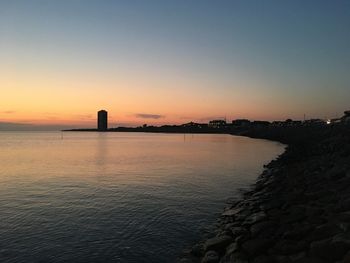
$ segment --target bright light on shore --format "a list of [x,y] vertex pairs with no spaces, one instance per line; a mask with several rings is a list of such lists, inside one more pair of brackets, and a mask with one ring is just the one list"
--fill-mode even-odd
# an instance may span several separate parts
[[328,119],[326,122],[327,125],[331,124],[331,120]]

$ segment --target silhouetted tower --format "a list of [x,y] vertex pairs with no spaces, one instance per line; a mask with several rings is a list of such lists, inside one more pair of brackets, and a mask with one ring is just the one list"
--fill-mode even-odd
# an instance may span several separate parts
[[103,110],[99,110],[101,111],[98,111],[98,119],[97,124],[99,132],[100,131],[106,131],[108,127],[108,122],[107,111]]

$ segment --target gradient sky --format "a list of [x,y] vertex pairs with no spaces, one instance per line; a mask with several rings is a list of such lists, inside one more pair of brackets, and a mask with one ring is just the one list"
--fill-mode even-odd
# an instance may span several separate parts
[[194,1],[190,0],[162,1],[107,1],[71,0],[49,1],[1,0],[0,5],[0,122],[52,125],[76,125],[84,127],[94,127],[97,109],[108,109],[111,126],[124,125],[176,123],[184,123],[192,120],[205,122],[209,119],[225,116],[229,119],[242,118],[271,120],[278,119],[312,117],[330,118],[341,115],[344,110],[350,108],[350,1],[290,0],[258,1]]

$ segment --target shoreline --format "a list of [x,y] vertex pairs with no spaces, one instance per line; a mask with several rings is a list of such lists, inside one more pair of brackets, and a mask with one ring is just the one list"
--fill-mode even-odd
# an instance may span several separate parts
[[178,262],[195,262],[209,263],[242,262],[265,263],[282,262],[315,263],[350,262],[350,191],[350,129],[346,126],[335,126],[337,127],[293,129],[270,129],[248,130],[239,134],[232,134],[281,142],[288,145],[285,152],[265,166],[265,170],[258,177],[255,183],[242,196],[239,200],[226,207],[219,220],[219,225],[212,237],[198,242]]

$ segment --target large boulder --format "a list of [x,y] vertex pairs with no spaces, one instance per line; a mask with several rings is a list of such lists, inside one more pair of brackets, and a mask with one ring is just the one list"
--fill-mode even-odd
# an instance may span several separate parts
[[202,263],[218,263],[220,258],[219,257],[218,253],[212,250],[208,251],[207,251],[201,262]]
[[233,242],[232,236],[224,235],[222,236],[218,236],[207,240],[204,245],[204,250],[207,251],[211,250],[220,251],[218,252],[224,251],[229,244]]
[[309,254],[313,257],[316,257],[324,260],[328,262],[335,262],[342,259],[350,249],[350,243],[348,239],[342,235],[339,235],[332,238],[313,242],[311,243],[310,248]]
[[245,241],[242,245],[243,250],[251,257],[255,257],[263,253],[268,249],[269,249],[272,244],[272,241],[269,239],[255,238],[257,239],[252,239]]

